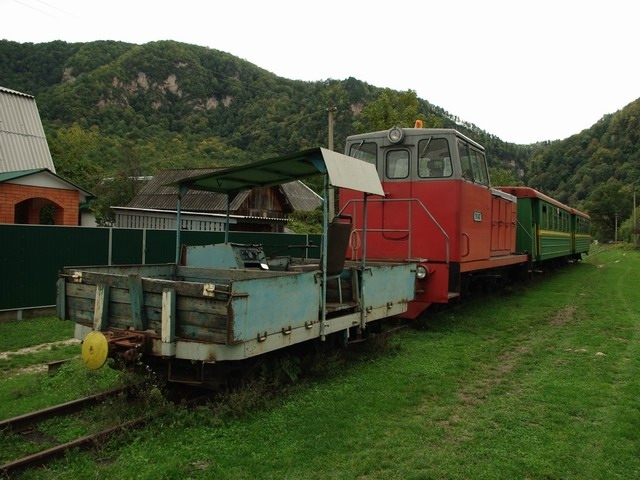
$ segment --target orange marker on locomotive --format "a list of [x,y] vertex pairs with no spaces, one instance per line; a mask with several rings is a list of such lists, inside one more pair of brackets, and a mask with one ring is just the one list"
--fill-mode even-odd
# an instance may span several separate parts
[[[527,275],[529,255],[516,252],[517,200],[515,196],[491,187],[484,147],[453,129],[429,129],[417,124],[415,128],[398,128],[347,137],[345,154],[376,165],[386,198],[368,200],[366,218],[361,199],[348,190],[339,191],[340,212],[353,217],[354,227],[348,254],[353,260],[362,255],[362,243],[366,241],[367,259],[372,260],[415,260],[418,265],[416,296],[403,317],[416,318],[432,303],[446,303],[462,294],[477,280],[499,281],[510,275]],[[363,230],[367,232],[366,239],[361,237]],[[363,225],[362,218],[367,219],[367,226]]]

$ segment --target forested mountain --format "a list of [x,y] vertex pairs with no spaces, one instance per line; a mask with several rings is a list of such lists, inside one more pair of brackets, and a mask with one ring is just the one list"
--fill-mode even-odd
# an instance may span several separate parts
[[[622,185],[638,177],[638,106],[635,102],[616,114],[608,115],[590,129],[560,142],[531,145],[509,144],[469,123],[463,123],[443,109],[415,96],[414,92],[391,92],[354,79],[307,82],[284,79],[232,55],[213,49],[171,41],[152,42],[142,45],[111,41],[80,43],[53,42],[37,44],[0,40],[0,85],[35,96],[58,174],[101,196],[105,205],[124,204],[137,188],[131,177],[153,174],[160,169],[222,166],[236,164],[327,144],[328,132],[327,109],[335,106],[334,149],[342,150],[347,135],[380,126],[387,128],[398,122],[411,127],[415,118],[423,118],[425,126],[454,127],[486,146],[494,183],[527,183],[572,205],[586,208],[592,192],[616,178]],[[104,182],[103,178],[119,178],[120,182]],[[113,184],[121,186],[119,191],[113,192]]]
[[618,238],[629,240],[633,221],[633,188],[640,186],[640,98],[617,112],[605,115],[592,127],[561,141],[552,142],[535,151],[528,163],[526,183],[568,204],[582,209],[589,213],[597,226],[596,233],[600,239],[609,240],[615,237],[614,231],[616,224],[623,227],[618,233]]

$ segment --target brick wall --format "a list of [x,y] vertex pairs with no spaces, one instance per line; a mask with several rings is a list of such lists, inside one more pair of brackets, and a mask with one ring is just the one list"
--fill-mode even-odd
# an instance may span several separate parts
[[1,183],[0,188],[0,223],[15,224],[15,208],[17,204],[26,200],[32,200],[28,203],[29,209],[27,213],[28,223],[33,224],[39,224],[41,207],[52,202],[56,207],[54,216],[56,225],[78,225],[79,219],[79,192],[75,190],[68,190],[34,186],[29,186],[7,183]]

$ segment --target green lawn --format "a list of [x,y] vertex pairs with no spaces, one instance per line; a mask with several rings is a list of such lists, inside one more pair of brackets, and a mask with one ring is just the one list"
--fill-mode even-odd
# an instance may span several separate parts
[[640,479],[640,294],[640,251],[612,249],[593,254],[587,261],[538,277],[526,286],[486,298],[474,298],[422,321],[396,335],[388,352],[377,358],[370,357],[350,364],[326,380],[303,382],[269,405],[236,418],[217,415],[211,407],[176,412],[163,421],[125,435],[94,453],[73,453],[42,471],[25,474],[25,478],[94,478],[313,479]]
[[44,343],[66,340],[73,337],[74,327],[73,322],[61,320],[55,317],[44,317],[35,319],[0,322],[0,352],[14,351],[23,348]]
[[[109,369],[103,369],[99,371],[87,371],[80,359],[80,345],[73,341],[74,322],[60,320],[55,317],[43,317],[35,319],[0,322],[0,401],[0,419],[8,418],[78,398],[102,389],[106,389],[117,383],[119,375]],[[70,360],[56,375],[48,375],[47,363],[61,360]],[[2,431],[0,433],[0,450],[3,445]]]

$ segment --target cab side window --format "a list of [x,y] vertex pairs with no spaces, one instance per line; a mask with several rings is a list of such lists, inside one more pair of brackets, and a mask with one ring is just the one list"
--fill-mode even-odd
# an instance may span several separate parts
[[484,185],[489,187],[489,179],[487,165],[484,153],[476,149],[463,140],[458,139],[458,150],[459,154],[462,174],[463,179],[472,182]]
[[475,181],[485,186],[489,186],[489,182],[488,171],[486,161],[483,153],[476,150],[470,147],[472,169],[474,170]]

